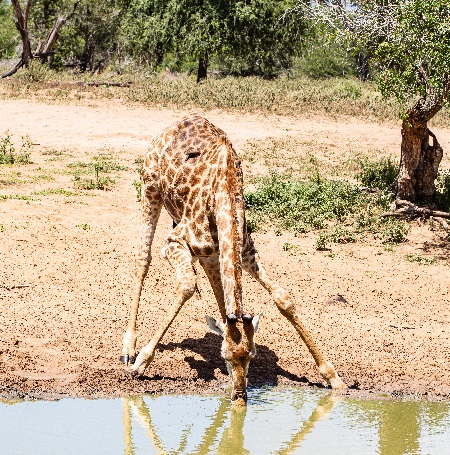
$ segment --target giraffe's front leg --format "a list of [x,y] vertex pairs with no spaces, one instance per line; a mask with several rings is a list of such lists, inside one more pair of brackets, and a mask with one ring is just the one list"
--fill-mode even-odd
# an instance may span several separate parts
[[176,271],[178,283],[175,300],[166,317],[158,329],[149,343],[143,347],[130,371],[133,376],[142,376],[146,368],[153,359],[157,345],[164,335],[172,322],[181,309],[183,305],[195,293],[196,278],[192,263],[192,257],[189,251],[176,241],[169,241],[164,249],[164,255]]
[[136,327],[139,304],[144,280],[148,272],[150,262],[150,258],[142,257],[136,256],[135,281],[135,287],[134,289],[130,315],[127,328],[123,338],[122,350],[122,354],[119,360],[126,365],[134,364],[136,357],[136,341],[137,337],[136,332]]
[[249,236],[243,255],[243,268],[253,276],[272,296],[279,310],[289,321],[293,326],[307,347],[314,359],[321,375],[333,389],[344,389],[346,386],[339,376],[334,367],[329,361],[327,361],[298,316],[296,310],[294,303],[287,291],[270,278],[262,264],[258,254],[254,246],[252,241]]
[[[151,258],[151,247],[156,227],[162,206],[162,201],[158,191],[157,182],[153,180],[144,182],[141,204],[141,219],[140,242],[135,260],[135,280],[131,305],[127,328],[123,338],[122,351],[120,361],[127,365],[133,364],[136,357],[136,326],[140,299],[144,281],[149,269]],[[146,174],[151,176],[151,173]]]

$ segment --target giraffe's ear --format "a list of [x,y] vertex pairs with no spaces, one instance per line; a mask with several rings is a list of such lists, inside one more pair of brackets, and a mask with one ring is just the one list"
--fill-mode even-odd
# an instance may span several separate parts
[[260,313],[254,317],[252,321],[254,329],[254,333],[256,333],[258,329],[260,318],[262,315],[262,313]]
[[219,321],[214,318],[207,315],[206,316],[206,320],[209,327],[212,332],[217,334],[218,335],[223,337],[225,332],[225,325],[223,322]]

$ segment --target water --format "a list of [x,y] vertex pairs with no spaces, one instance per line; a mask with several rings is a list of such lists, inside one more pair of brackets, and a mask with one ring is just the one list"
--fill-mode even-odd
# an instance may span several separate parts
[[395,455],[426,454],[450,454],[450,404],[439,403],[382,401],[369,401],[339,398],[325,392],[291,389],[281,390],[259,389],[250,392],[248,406],[244,408],[233,408],[228,397],[188,396],[148,396],[107,400],[66,399],[54,402],[21,402],[14,404],[0,403],[0,453],[9,455],[70,454],[191,454],[202,455],[211,454],[229,455],[252,454],[257,455],[274,454],[357,455],[370,454]]

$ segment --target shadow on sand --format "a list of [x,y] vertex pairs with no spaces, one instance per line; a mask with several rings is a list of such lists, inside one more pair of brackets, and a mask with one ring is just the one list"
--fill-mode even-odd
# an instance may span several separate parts
[[[201,360],[195,358],[191,355],[186,355],[185,360],[191,368],[197,371],[198,378],[208,382],[216,379],[214,370],[219,369],[223,374],[227,374],[224,360],[220,356],[221,345],[222,341],[220,337],[212,333],[208,333],[202,338],[188,338],[179,343],[175,343],[159,344],[158,349],[162,351],[169,350],[173,350],[177,348],[192,352],[201,356]],[[323,387],[321,383],[310,383],[306,377],[300,377],[284,369],[278,365],[278,357],[273,351],[265,346],[256,344],[257,353],[256,356],[251,362],[248,375],[248,385],[251,387],[260,387],[265,385],[274,386],[278,384],[278,377],[284,377],[293,382]]]

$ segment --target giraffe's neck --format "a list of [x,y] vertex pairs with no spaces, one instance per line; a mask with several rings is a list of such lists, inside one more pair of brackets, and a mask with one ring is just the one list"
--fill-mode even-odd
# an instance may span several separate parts
[[243,189],[242,176],[239,161],[228,140],[224,138],[224,143],[219,152],[218,183],[216,198],[216,213],[218,233],[220,267],[223,286],[226,314],[234,314],[238,316],[242,314],[241,278],[242,274],[241,258],[245,225],[244,214]]

